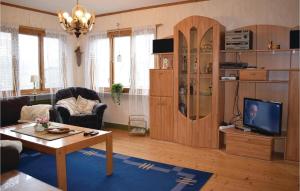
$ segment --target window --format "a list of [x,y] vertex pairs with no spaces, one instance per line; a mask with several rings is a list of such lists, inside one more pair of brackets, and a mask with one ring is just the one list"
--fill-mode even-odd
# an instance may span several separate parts
[[62,87],[63,77],[62,73],[63,69],[63,64],[66,60],[65,49],[64,51],[65,46],[61,36],[49,37],[45,37],[45,30],[35,28],[19,26],[19,34],[16,29],[12,32],[0,31],[0,94],[9,92],[13,95],[19,92],[15,92],[21,89],[21,94],[28,94],[32,93],[34,87],[31,81],[31,76],[36,76],[37,80],[36,87],[39,92],[49,92],[51,88],[55,88]]
[[124,36],[122,37],[114,37],[113,42],[114,42],[113,49],[113,69],[114,73],[113,77],[113,83],[121,83],[125,89],[130,87],[130,68],[131,64],[130,51],[131,37],[129,36]]
[[[33,89],[33,84],[30,80],[32,75],[36,75],[36,76],[40,77],[39,66],[39,40],[38,36],[19,34],[19,77],[20,89],[23,90]],[[39,85],[37,85],[37,88],[39,88]]]
[[[145,30],[132,35],[131,29],[126,29],[118,31],[108,32],[108,38],[96,38],[90,45],[90,53],[89,58],[92,66],[91,70],[93,75],[92,82],[96,88],[104,88],[107,92],[113,83],[120,83],[124,86],[124,91],[128,92],[131,85],[130,79],[135,81],[134,88],[145,89],[149,89],[149,69],[154,67],[154,57],[152,53],[152,42],[154,39],[154,32]],[[132,70],[131,66],[134,66],[134,70]]]
[[60,87],[62,79],[61,78],[61,77],[57,75],[60,74],[60,70],[62,69],[60,66],[59,53],[60,55],[59,46],[59,39],[57,38],[44,37],[44,70],[45,84],[45,88],[55,88]]
[[11,33],[4,32],[0,32],[0,72],[1,70],[0,79],[0,91],[8,91],[13,90],[13,72],[12,53],[12,37]]
[[110,86],[110,50],[109,39],[107,38],[100,38],[102,39],[98,39],[94,42],[95,54],[93,56],[95,60],[94,77],[94,79],[96,87],[107,88],[111,87]]

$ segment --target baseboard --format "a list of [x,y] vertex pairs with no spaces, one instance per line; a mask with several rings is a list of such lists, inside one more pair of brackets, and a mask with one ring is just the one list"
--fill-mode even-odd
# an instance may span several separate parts
[[125,130],[127,131],[128,129],[128,125],[114,123],[104,122],[104,128],[112,128],[116,129]]

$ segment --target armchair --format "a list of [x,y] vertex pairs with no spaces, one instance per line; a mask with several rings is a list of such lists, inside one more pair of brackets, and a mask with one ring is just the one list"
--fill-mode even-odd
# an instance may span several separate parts
[[102,125],[103,116],[104,112],[107,107],[107,105],[103,103],[101,103],[101,99],[95,91],[86,88],[78,87],[71,87],[65,89],[59,90],[56,94],[56,103],[60,100],[68,98],[73,97],[77,98],[79,95],[84,98],[86,99],[93,100],[97,100],[100,102],[99,103],[95,105],[93,109],[91,114],[70,115],[70,113],[68,109],[59,105],[55,105],[54,108],[56,110],[59,120],[59,122],[66,124],[74,125],[84,127],[96,129],[101,129]]

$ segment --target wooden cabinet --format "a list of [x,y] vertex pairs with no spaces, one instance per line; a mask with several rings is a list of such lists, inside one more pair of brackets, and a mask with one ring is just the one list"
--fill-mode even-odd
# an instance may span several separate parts
[[218,144],[219,140],[218,125],[221,120],[218,109],[219,101],[218,97],[219,87],[219,57],[222,32],[225,29],[216,21],[209,18],[198,16],[191,16],[178,23],[174,28],[174,89],[174,105],[175,133],[174,137],[175,141],[184,144],[199,147],[218,148]]
[[225,134],[225,138],[226,152],[230,153],[231,154],[243,156],[256,158],[266,160],[271,160],[272,158],[273,142],[274,142],[273,137],[269,136],[266,136],[254,133],[248,132],[244,132],[240,130],[234,129],[228,129],[223,131]]
[[167,70],[151,69],[150,72],[150,134],[151,138],[169,141],[173,141],[174,134],[173,103],[173,70]]
[[173,97],[173,70],[168,69],[164,70],[158,69],[151,69],[150,72],[150,96],[166,96]]
[[289,108],[288,123],[287,136],[286,155],[286,159],[289,160],[295,161],[299,161],[299,79],[299,71],[292,71],[290,72],[289,91]]

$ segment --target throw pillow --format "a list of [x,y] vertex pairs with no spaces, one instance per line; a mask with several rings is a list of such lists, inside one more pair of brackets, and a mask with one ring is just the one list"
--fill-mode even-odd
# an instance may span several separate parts
[[47,104],[37,104],[39,105],[27,106],[23,106],[21,110],[20,120],[18,120],[19,123],[35,121],[37,119],[35,118],[47,117],[49,120],[49,110],[50,110],[52,106]]
[[77,104],[77,110],[82,114],[91,114],[94,106],[98,103],[100,102],[97,100],[92,100],[86,99],[84,98],[79,95],[77,99],[76,106]]
[[69,98],[63,99],[58,101],[57,104],[58,105],[59,105],[68,109],[70,113],[70,115],[76,115],[80,113],[77,109],[76,100],[76,98],[75,97],[71,97]]

